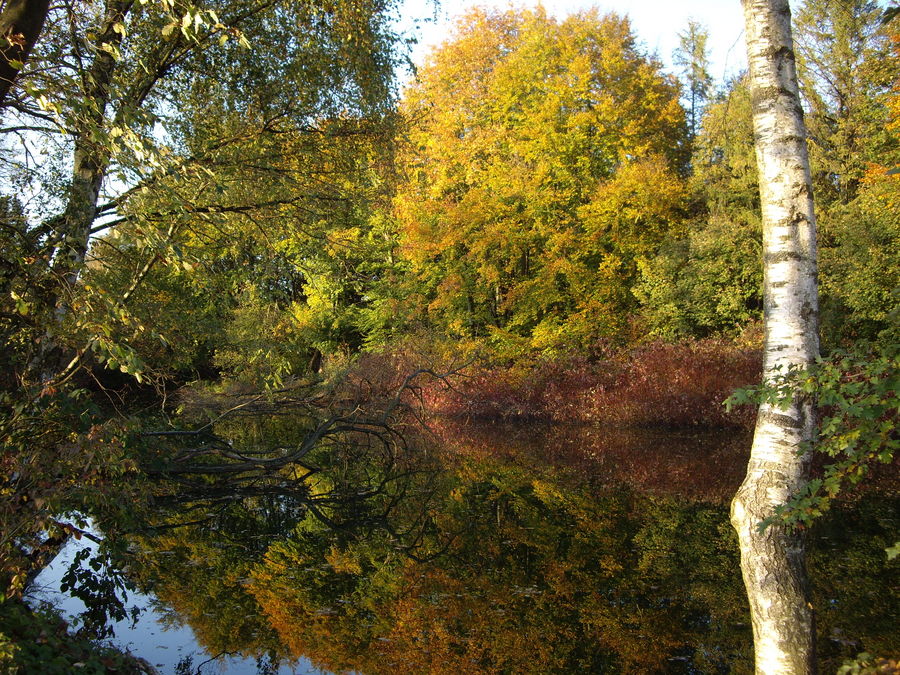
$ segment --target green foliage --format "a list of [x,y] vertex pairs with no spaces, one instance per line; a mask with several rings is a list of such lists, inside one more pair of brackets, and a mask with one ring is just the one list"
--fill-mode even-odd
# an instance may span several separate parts
[[738,333],[761,317],[762,297],[761,228],[750,98],[745,79],[734,80],[720,98],[707,106],[701,127],[693,142],[691,190],[694,214],[687,226],[664,241],[655,255],[639,262],[640,280],[633,291],[640,304],[640,314],[650,334],[670,340],[688,337]]
[[891,52],[887,38],[888,30],[881,20],[882,9],[877,2],[869,0],[805,0],[794,13],[798,74],[807,113],[805,117],[810,139],[810,156],[817,207],[823,212],[836,203],[850,203],[856,196],[867,166],[871,163],[888,164],[896,159],[900,145],[888,126],[887,98],[897,78],[898,66],[897,56]]
[[7,675],[24,675],[28,673],[44,673],[48,675],[69,675],[74,672],[92,674],[120,673],[130,675],[136,675],[153,672],[147,664],[116,649],[101,645],[94,639],[80,635],[73,635],[65,621],[56,613],[48,607],[32,610],[20,601],[0,601],[0,671]]
[[[170,180],[171,190],[194,192],[194,204],[189,210],[162,194],[133,197],[128,207],[135,217],[95,247],[97,264],[85,277],[114,298],[132,283],[136,270],[157,255],[156,261],[128,305],[144,329],[132,339],[149,362],[202,371],[214,366],[224,374],[258,385],[266,381],[276,386],[288,376],[302,373],[322,354],[343,354],[360,349],[367,307],[374,297],[371,290],[391,267],[392,240],[384,235],[382,222],[373,212],[375,202],[383,195],[390,156],[387,140],[392,129],[392,119],[303,121],[289,120],[257,124],[223,112],[218,128],[197,110],[197,123],[204,126],[194,142],[200,144],[233,133],[247,136],[223,149],[209,149],[219,167],[214,174]],[[148,241],[148,233],[159,233],[166,226],[162,246]]]
[[[44,274],[40,304],[20,288],[4,289],[3,298],[36,329],[11,336],[26,352],[13,370],[21,376],[21,364],[42,360],[43,375],[60,369],[53,356],[95,352],[113,360],[111,368],[137,374],[161,364],[186,371],[208,367],[215,337],[243,288],[223,290],[222,276],[236,282],[238,269],[221,269],[223,257],[239,265],[255,258],[256,282],[288,226],[322,242],[323,230],[346,229],[367,218],[358,205],[371,197],[377,161],[371,130],[389,128],[394,71],[403,57],[392,24],[395,2],[295,3],[126,3],[110,0],[72,10],[51,7],[45,36],[33,54],[34,67],[21,73],[21,102],[2,111],[8,120],[20,115],[33,134],[3,150],[17,185],[42,196],[29,215],[44,221],[2,228],[21,253],[10,257],[16,282],[36,275],[20,265],[23,258]],[[18,157],[52,145],[60,137],[59,149],[36,170],[21,165]],[[203,285],[165,268],[172,266],[184,273],[196,268],[220,278]],[[246,250],[231,256],[229,236],[240,242],[248,229],[258,229]],[[140,288],[152,276],[156,282],[145,307],[137,307]],[[280,231],[268,231],[261,223],[278,215]],[[90,235],[106,229],[105,237],[88,252]],[[43,345],[34,350],[35,334],[45,333]],[[103,185],[114,175],[118,181],[114,191]],[[198,303],[205,309],[199,322],[193,311]],[[254,246],[261,238],[270,249]],[[278,286],[283,278],[263,282]]]
[[31,400],[22,401],[10,393],[2,393],[0,423],[0,579],[4,596],[15,597],[21,595],[25,585],[50,559],[70,536],[80,536],[78,529],[68,524],[63,514],[77,513],[94,515],[113,532],[138,516],[135,510],[143,495],[137,459],[140,451],[129,420],[110,419],[92,403],[85,390],[45,391]]
[[761,386],[738,390],[726,402],[727,406],[766,403],[784,408],[797,396],[812,397],[820,411],[817,436],[811,447],[803,448],[802,452],[814,450],[834,460],[825,467],[822,477],[812,479],[785,505],[777,507],[775,516],[759,524],[762,529],[777,520],[793,525],[807,526],[828,509],[832,501],[843,489],[860,481],[874,463],[891,463],[900,444],[896,426],[900,418],[900,351],[895,344],[879,347],[859,348],[854,352],[836,351],[826,358],[820,358],[814,368],[809,371],[793,367],[782,369]]
[[692,161],[694,176],[693,186],[699,193],[710,211],[720,213],[749,211],[755,213],[759,211],[759,191],[752,119],[752,106],[747,78],[743,75],[726,84],[726,90],[714,102],[707,106],[700,132],[695,140]]
[[705,221],[697,222],[695,227],[689,228],[686,239],[666,242],[655,257],[639,262],[641,278],[634,291],[650,334],[668,340],[719,334],[736,335],[761,318],[762,300],[761,229],[758,216],[745,212],[737,214],[709,214]]
[[820,219],[820,240],[822,313],[823,333],[828,344],[839,345],[860,339],[896,341],[899,321],[897,315],[900,281],[900,176],[887,174],[884,167],[874,166],[862,180],[858,196],[849,204],[836,206]]

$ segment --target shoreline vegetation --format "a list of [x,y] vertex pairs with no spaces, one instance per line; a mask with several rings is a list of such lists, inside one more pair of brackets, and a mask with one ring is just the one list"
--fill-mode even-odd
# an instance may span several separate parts
[[231,398],[239,405],[264,397],[291,399],[292,392],[312,392],[344,405],[366,406],[389,400],[406,384],[413,395],[408,403],[417,406],[424,415],[477,421],[524,422],[606,426],[617,428],[704,429],[752,429],[756,415],[754,406],[726,408],[725,401],[738,389],[758,384],[761,370],[761,352],[758,335],[751,328],[739,338],[718,337],[675,341],[654,340],[628,347],[602,346],[596,349],[554,355],[536,354],[530,357],[502,358],[479,345],[453,343],[445,338],[413,336],[402,339],[395,344],[348,359],[338,355],[324,361],[321,372],[287,380],[264,394],[252,380],[225,377],[185,384],[174,391],[175,399],[194,405],[218,407]]
[[[406,402],[425,425],[423,430],[460,460],[503,461],[539,472],[538,466],[589,477],[599,485],[623,484],[653,499],[689,494],[697,504],[726,505],[745,472],[749,437],[755,417],[755,406],[746,405],[727,410],[722,402],[736,389],[759,381],[760,357],[752,335],[739,341],[720,338],[649,343],[632,348],[598,350],[592,355],[545,357],[526,364],[473,361],[462,367],[453,366],[462,358],[448,348],[438,349],[435,342],[407,341],[393,349],[363,354],[342,369],[335,363],[327,364],[320,377],[299,381],[267,396],[248,392],[249,384],[234,380],[184,385],[173,400],[187,407],[205,408],[211,418],[232,407],[283,414],[300,401],[315,401],[322,411],[332,408],[382,410],[404,384],[408,384]],[[54,623],[56,634],[47,637],[44,615],[23,605],[17,610],[11,605],[0,618],[0,631],[10,646],[23,644],[19,630],[42,630],[34,648],[17,648],[5,657],[18,664],[41,662],[47,644],[70,657],[59,672],[82,662],[99,668],[96,672],[155,673],[147,663],[68,632],[63,623]],[[898,476],[898,462],[874,469],[862,489],[841,495],[838,504],[852,503],[868,494],[888,491]],[[657,432],[667,451],[659,453],[643,437]],[[425,363],[432,365],[411,382],[406,379]],[[522,439],[528,437],[526,452],[522,453]],[[821,474],[821,460],[813,473]]]
[[40,673],[44,675],[68,675],[74,672],[89,674],[107,673],[121,675],[157,675],[158,671],[146,661],[118,648],[86,635],[73,631],[71,626],[53,609],[46,606],[32,607],[20,600],[7,600],[0,604],[0,665],[2,672],[14,675],[32,673]]
[[[763,242],[750,84],[746,72],[717,83],[709,72],[708,30],[693,20],[681,33],[674,71],[643,47],[628,18],[594,8],[557,18],[541,8],[472,9],[403,89],[397,84],[408,41],[395,30],[400,0],[297,4],[286,0],[192,5],[101,0],[52,6],[0,109],[0,437],[0,609],[18,601],[47,559],[80,531],[64,520],[76,513],[102,524],[113,564],[124,560],[126,542],[160,493],[175,498],[188,474],[204,489],[214,466],[230,499],[236,472],[248,483],[290,479],[285,491],[305,496],[321,475],[299,461],[312,452],[322,466],[368,467],[351,445],[360,435],[402,445],[389,425],[404,407],[450,440],[485,425],[549,425],[537,434],[548,461],[611,462],[642,486],[666,480],[662,466],[605,445],[581,445],[576,434],[627,438],[632,430],[676,430],[681,434],[749,434],[758,404],[783,403],[796,388],[823,413],[816,462],[832,465],[806,486],[790,516],[803,528],[863,479],[896,473],[900,407],[900,11],[883,3],[798,0],[794,4],[795,55],[807,124],[818,227],[819,326],[825,358],[814,370],[787,372],[762,387]],[[241,457],[207,430],[230,411],[292,406],[306,415],[299,443]],[[730,467],[712,492],[720,500],[741,470],[737,444],[718,456],[690,443],[677,460],[679,476],[712,471],[720,461]],[[490,453],[491,436],[485,433],[473,444]],[[179,405],[204,409],[180,417]],[[86,571],[88,587],[102,575]]]
[[[435,349],[433,341],[417,350],[418,343],[410,341],[393,349],[364,354],[341,373],[342,382],[336,385],[348,397],[385,397],[398,390],[408,375],[426,367],[414,383],[417,402],[425,414],[461,419],[600,425],[622,428],[634,427],[731,429],[752,429],[755,418],[754,406],[737,406],[728,411],[724,402],[737,389],[759,383],[761,364],[760,348],[751,339],[705,338],[675,342],[655,341],[631,348],[606,348],[589,353],[506,360],[460,356],[459,351]],[[240,391],[240,385],[232,384],[231,391]]]
[[708,339],[675,343],[656,342],[613,354],[607,358],[565,357],[506,367],[477,366],[452,387],[431,388],[424,397],[427,410],[449,417],[605,425],[616,427],[713,428],[752,428],[755,412],[745,407],[727,411],[723,402],[736,389],[758,382],[760,367],[759,350],[735,345],[724,340]]

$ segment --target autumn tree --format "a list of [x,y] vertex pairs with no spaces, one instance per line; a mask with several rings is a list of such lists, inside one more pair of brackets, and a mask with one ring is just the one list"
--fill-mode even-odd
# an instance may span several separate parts
[[398,188],[396,212],[399,221],[401,250],[411,269],[407,299],[430,323],[453,335],[480,338],[552,351],[564,345],[586,345],[600,336],[621,335],[635,302],[629,288],[636,277],[637,261],[651,253],[665,232],[679,225],[683,204],[686,128],[675,82],[637,48],[627,20],[589,10],[559,22],[542,12],[489,12],[477,10],[462,19],[453,38],[433,53],[404,98],[403,109],[410,125],[406,157],[408,175]]

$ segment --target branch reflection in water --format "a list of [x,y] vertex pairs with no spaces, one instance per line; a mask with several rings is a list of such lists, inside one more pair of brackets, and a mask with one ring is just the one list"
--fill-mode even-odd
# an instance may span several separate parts
[[[152,435],[156,456],[153,506],[138,534],[131,535],[127,572],[143,591],[154,593],[172,624],[187,623],[208,654],[234,654],[271,663],[298,664],[301,657],[330,672],[387,673],[752,672],[752,640],[727,503],[741,477],[747,439],[738,434],[479,424],[437,419],[423,427],[389,404],[381,414],[366,417],[351,404],[344,415],[322,415],[335,401],[283,400],[276,405],[248,397],[236,405],[188,405],[179,423],[196,431]],[[887,592],[897,565],[886,560],[883,551],[898,523],[898,501],[887,487],[836,506],[811,535],[810,568],[816,587],[822,666],[829,670],[862,650],[888,655],[897,650],[893,619],[900,609],[896,595]]]

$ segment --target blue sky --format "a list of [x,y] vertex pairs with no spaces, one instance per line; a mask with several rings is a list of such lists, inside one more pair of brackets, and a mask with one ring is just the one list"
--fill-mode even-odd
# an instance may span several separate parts
[[[744,48],[741,4],[739,0],[696,0],[692,1],[670,0],[600,0],[593,2],[586,0],[545,0],[541,3],[550,14],[561,17],[578,10],[596,6],[602,11],[610,11],[630,16],[635,34],[648,51],[657,53],[664,63],[671,64],[672,51],[678,46],[678,33],[686,27],[689,18],[695,19],[706,25],[710,33],[711,73],[717,82],[745,68],[746,60]],[[442,0],[435,21],[420,22],[418,33],[420,42],[413,51],[413,61],[420,66],[428,51],[446,39],[454,23],[454,18],[474,6],[490,6],[503,8],[524,6],[533,7],[540,3],[534,0],[511,3],[500,0]],[[435,15],[434,5],[426,0],[405,0],[403,25],[411,26],[416,19],[433,19]]]

